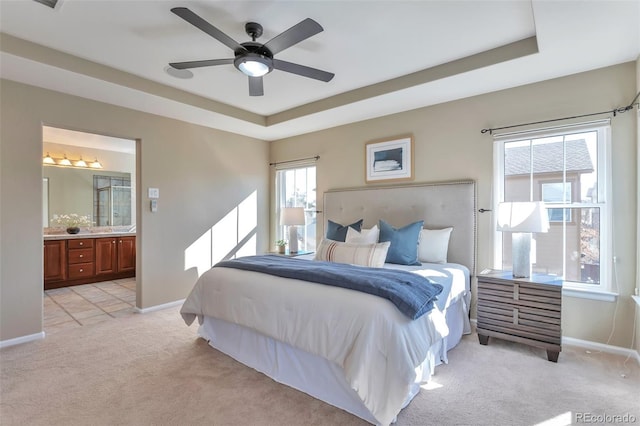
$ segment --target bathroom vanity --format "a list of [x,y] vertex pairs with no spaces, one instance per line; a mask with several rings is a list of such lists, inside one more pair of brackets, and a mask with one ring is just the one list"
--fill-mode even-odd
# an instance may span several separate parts
[[44,290],[124,278],[134,277],[136,273],[136,238],[135,233],[127,232],[111,232],[107,233],[91,233],[48,235],[44,235]]

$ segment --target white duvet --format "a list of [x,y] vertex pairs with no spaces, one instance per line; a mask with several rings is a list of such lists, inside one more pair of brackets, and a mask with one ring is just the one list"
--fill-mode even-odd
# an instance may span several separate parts
[[379,297],[346,289],[272,276],[255,272],[219,267],[215,267],[202,275],[180,310],[183,318],[189,326],[197,317],[201,324],[204,315],[249,327],[263,334],[325,358],[342,367],[347,381],[379,423],[385,425],[391,423],[402,408],[416,377],[416,370],[426,358],[430,347],[448,334],[444,316],[435,306],[432,311],[413,321],[406,317],[390,302]]

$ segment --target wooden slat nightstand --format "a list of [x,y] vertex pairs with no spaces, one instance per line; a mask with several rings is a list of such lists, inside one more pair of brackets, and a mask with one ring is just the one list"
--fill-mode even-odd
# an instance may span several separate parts
[[557,362],[561,350],[561,326],[562,280],[557,276],[534,274],[529,278],[514,278],[510,271],[496,271],[478,276],[477,329],[480,344],[486,345],[490,336],[526,344],[546,349],[548,361]]

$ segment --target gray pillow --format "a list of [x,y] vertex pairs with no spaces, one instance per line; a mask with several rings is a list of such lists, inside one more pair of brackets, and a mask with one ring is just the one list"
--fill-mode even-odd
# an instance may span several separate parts
[[345,242],[348,228],[350,227],[361,233],[363,219],[360,220],[349,225],[344,226],[335,222],[328,220],[327,230],[326,234],[326,238],[332,240],[341,242]]

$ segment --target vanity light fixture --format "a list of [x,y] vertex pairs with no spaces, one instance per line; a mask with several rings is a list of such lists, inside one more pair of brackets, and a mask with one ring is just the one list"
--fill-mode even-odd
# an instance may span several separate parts
[[58,165],[65,166],[71,166],[72,164],[70,160],[68,158],[67,160],[66,154],[65,154],[63,159],[62,159],[58,161]]
[[52,157],[47,151],[47,155],[42,158],[43,165],[61,166],[65,167],[86,168],[102,169],[103,167],[96,157],[93,162],[88,163],[80,156],[79,160],[71,160],[67,158],[65,153],[63,158]]
[[48,154],[44,157],[43,158],[43,164],[56,164],[55,160],[50,156],[49,152],[46,153]]

